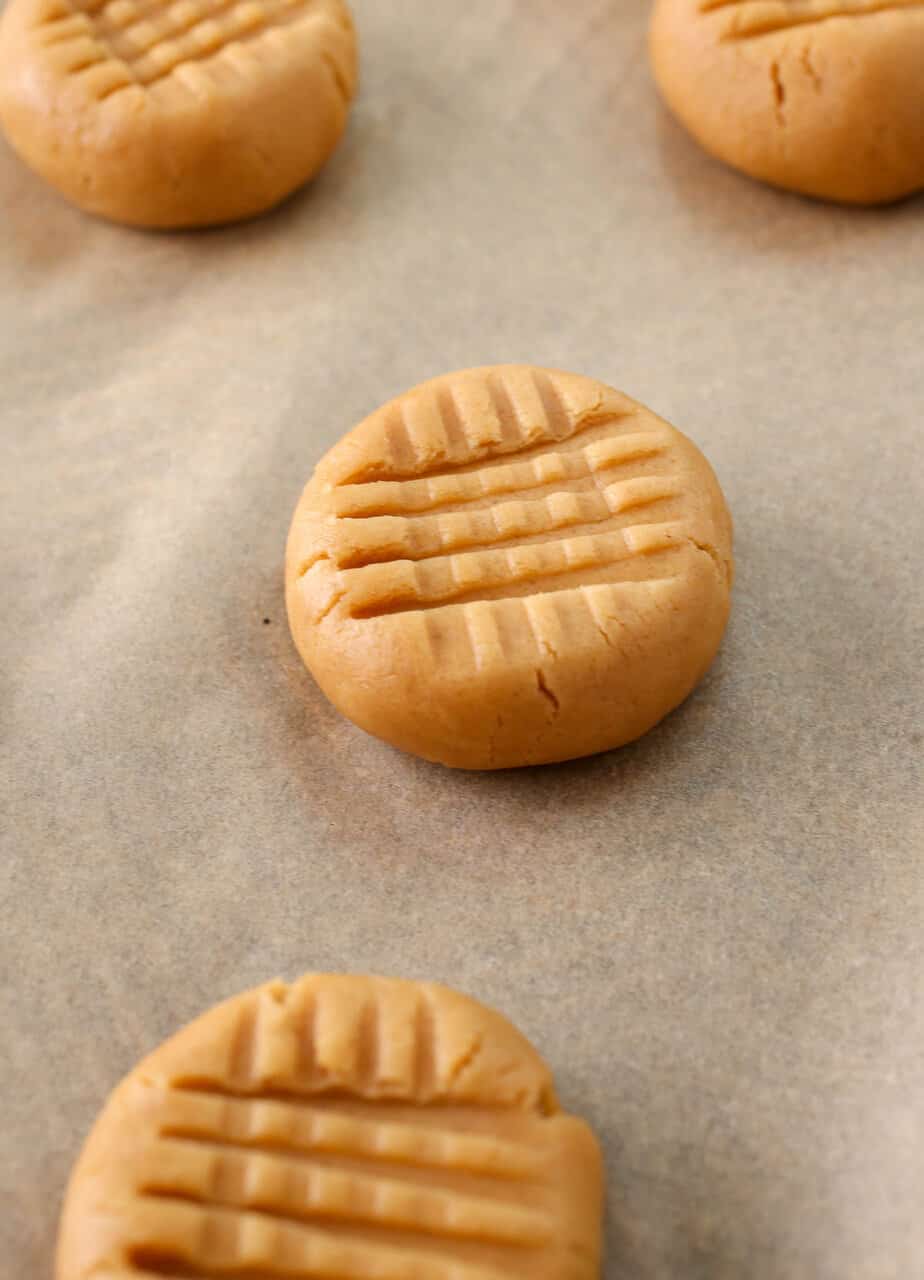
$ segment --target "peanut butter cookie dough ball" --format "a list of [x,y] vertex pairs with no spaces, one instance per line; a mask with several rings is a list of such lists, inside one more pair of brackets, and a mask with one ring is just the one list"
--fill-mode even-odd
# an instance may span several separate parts
[[156,1050],[122,1081],[101,1113],[70,1178],[59,1237],[56,1280],[154,1280],[164,1276],[302,1278],[357,1280],[599,1280],[603,1172],[597,1142],[587,1125],[559,1108],[550,1072],[532,1045],[501,1015],[442,985],[372,977],[313,974],[289,985],[277,981],[232,999],[206,1013]]
[[106,0],[10,0],[0,22],[0,120],[12,145],[28,165],[82,209],[117,221],[144,227],[177,228],[222,223],[255,215],[271,208],[317,173],[343,134],[356,84],[356,41],[350,14],[341,0]]
[[288,613],[294,640],[307,666],[331,701],[359,726],[404,750],[456,768],[487,769],[561,761],[624,745],[647,731],[688,696],[714,658],[729,615],[732,568],[731,522],[721,490],[705,458],[682,434],[628,397],[590,378],[524,366],[498,366],[436,378],[386,405],[345,436],[322,460],[298,504],[289,536],[286,572]]
[[664,99],[678,118],[707,151],[750,176],[799,193],[845,203],[874,204],[895,201],[924,187],[924,8],[915,0],[686,0],[657,0],[651,25],[650,50],[654,74]]

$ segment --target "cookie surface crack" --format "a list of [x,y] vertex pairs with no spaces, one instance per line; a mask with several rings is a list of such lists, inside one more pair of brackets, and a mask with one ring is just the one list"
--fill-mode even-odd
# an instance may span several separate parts
[[452,1066],[448,1080],[448,1089],[456,1085],[460,1077],[466,1070],[470,1069],[482,1051],[484,1044],[484,1036],[478,1032],[464,1053]]
[[816,92],[821,92],[823,88],[823,81],[812,60],[812,49],[811,44],[807,44],[803,49],[801,55],[801,64],[807,76],[809,77]]
[[331,597],[325,604],[317,615],[316,620],[320,624],[334,609],[341,601],[347,593],[348,588],[344,586],[333,592]]
[[770,68],[770,73],[777,120],[782,127],[786,122],[785,110],[786,94],[785,85],[782,78],[779,61],[772,61]]
[[690,536],[686,536],[687,543],[695,549],[709,556],[720,576],[730,588],[731,582],[730,564],[720,556],[716,548],[710,544],[698,540]]
[[541,695],[549,702],[553,709],[553,717],[558,715],[560,711],[560,701],[546,681],[544,673],[541,668],[536,668],[537,687]]

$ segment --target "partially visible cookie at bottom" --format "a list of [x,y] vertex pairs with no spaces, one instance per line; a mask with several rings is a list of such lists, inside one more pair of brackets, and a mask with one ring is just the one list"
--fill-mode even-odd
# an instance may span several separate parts
[[650,30],[650,53],[655,79],[668,106],[698,142],[713,155],[756,179],[802,194],[844,203],[875,204],[893,202],[924,188],[924,9],[918,0],[700,0],[656,0]]
[[688,696],[716,655],[729,615],[733,570],[731,520],[721,489],[706,459],[685,436],[634,400],[591,378],[528,366],[507,364],[434,378],[384,406],[351,431],[321,459],[297,506],[289,536],[286,561],[287,606],[294,642],[324,693],[356,725],[406,751],[457,768],[492,769],[563,761],[623,745],[644,734]]
[[345,975],[309,975],[290,985],[277,981],[234,998],[204,1014],[140,1063],[118,1086],[100,1115],[73,1172],[64,1203],[55,1280],[157,1280],[161,1277],[293,1280],[596,1280],[599,1274],[603,1183],[599,1147],[586,1123],[560,1111],[550,1071],[530,1043],[500,1014],[440,984]]
[[161,228],[205,226],[248,217],[267,211],[316,174],[342,138],[358,78],[356,40],[351,16],[343,0],[243,0],[229,4],[200,0],[10,0],[0,20],[0,119],[11,145],[34,171],[83,210],[134,226]]

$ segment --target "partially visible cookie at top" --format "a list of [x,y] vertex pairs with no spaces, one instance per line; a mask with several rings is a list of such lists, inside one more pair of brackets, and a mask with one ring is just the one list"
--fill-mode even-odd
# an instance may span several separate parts
[[550,1071],[532,1045],[500,1014],[440,984],[360,976],[311,974],[290,985],[275,981],[217,1006],[180,1031],[128,1074],[105,1105],[74,1168],[64,1203],[57,1253],[56,1280],[157,1280],[161,1277],[257,1280],[597,1280],[600,1265],[603,1182],[599,1147],[587,1124],[559,1108]]
[[526,366],[497,366],[439,377],[385,405],[343,438],[320,462],[298,505],[289,534],[286,570],[287,603],[292,634],[303,659],[330,700],[357,725],[404,750],[457,768],[492,769],[562,761],[619,746],[644,734],[688,696],[714,658],[729,616],[732,569],[731,519],[708,461],[686,437],[635,401],[591,378]]
[[0,22],[0,120],[11,144],[29,166],[81,208],[117,221],[145,227],[180,228],[229,222],[267,211],[314,175],[332,153],[344,130],[356,84],[357,57],[354,27],[344,0],[10,0]]
[[845,203],[874,204],[895,201],[924,187],[924,8],[919,0],[656,0],[650,31],[650,52],[655,77],[667,105],[707,151],[751,176],[806,195]]

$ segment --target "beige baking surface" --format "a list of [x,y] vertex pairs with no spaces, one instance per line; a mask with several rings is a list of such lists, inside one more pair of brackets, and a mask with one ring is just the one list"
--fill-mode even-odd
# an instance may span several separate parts
[[[921,788],[924,202],[872,214],[827,208],[761,189],[704,158],[659,107],[643,57],[643,0],[354,0],[364,56],[363,92],[345,144],[317,184],[264,223],[168,239],[98,224],[69,209],[0,147],[0,364],[4,852],[0,853],[0,1270],[3,1280],[49,1280],[57,1208],[67,1170],[105,1093],[137,1058],[210,1003],[275,974],[351,967],[442,979],[500,1007],[536,1042],[555,1072],[565,1104],[602,1133],[610,1181],[607,1280],[918,1280],[924,1263],[924,799]],[[738,574],[732,623],[717,666],[692,701],[637,746],[592,761],[516,775],[460,776],[397,754],[342,721],[313,686],[289,641],[282,601],[282,549],[295,500],[314,461],[353,423],[401,389],[448,368],[519,359],[586,372],[627,390],[695,438],[715,466],[736,517]]]

